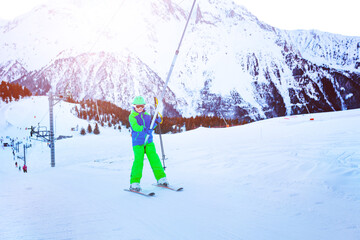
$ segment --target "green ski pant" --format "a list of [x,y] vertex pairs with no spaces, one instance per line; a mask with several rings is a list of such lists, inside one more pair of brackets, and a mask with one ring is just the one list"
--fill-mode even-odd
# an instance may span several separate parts
[[157,153],[156,152],[155,144],[153,142],[146,145],[146,150],[144,146],[145,145],[141,145],[133,146],[134,156],[134,160],[131,172],[130,183],[130,184],[135,183],[140,183],[142,176],[144,158],[145,152],[148,159],[156,180],[158,180],[164,177],[166,177],[166,175],[162,166],[161,161]]

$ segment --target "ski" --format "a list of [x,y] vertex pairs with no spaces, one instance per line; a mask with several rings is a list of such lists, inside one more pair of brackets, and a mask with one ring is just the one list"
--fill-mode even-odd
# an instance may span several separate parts
[[155,195],[155,193],[153,192],[141,190],[142,191],[137,191],[128,189],[124,189],[124,191],[132,192],[135,193],[145,196],[150,197]]
[[183,187],[179,187],[171,185],[165,186],[164,185],[152,184],[155,186],[171,190],[176,191],[182,191],[183,189]]

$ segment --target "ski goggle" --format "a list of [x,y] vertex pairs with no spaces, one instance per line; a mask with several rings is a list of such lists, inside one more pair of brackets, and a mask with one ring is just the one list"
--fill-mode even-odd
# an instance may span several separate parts
[[136,108],[144,108],[146,106],[144,105],[135,105]]

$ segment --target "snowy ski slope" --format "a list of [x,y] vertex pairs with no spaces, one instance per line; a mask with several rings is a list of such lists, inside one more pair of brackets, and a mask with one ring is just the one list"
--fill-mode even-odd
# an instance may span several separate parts
[[[360,110],[354,110],[270,119],[242,126],[220,129],[201,128],[179,134],[163,136],[167,165],[167,173],[170,183],[184,186],[184,192],[174,192],[152,186],[154,180],[149,165],[145,159],[144,174],[141,184],[144,189],[156,191],[156,197],[149,198],[123,191],[129,184],[129,176],[133,157],[129,132],[100,128],[101,134],[97,136],[90,134],[83,136],[68,129],[75,126],[87,127],[88,122],[76,118],[69,111],[74,105],[60,102],[55,108],[56,136],[73,134],[73,138],[56,141],[56,168],[50,168],[50,151],[46,143],[34,141],[27,153],[28,174],[19,172],[15,167],[11,149],[0,147],[0,240],[75,239],[154,239],[158,240],[211,239],[215,240],[232,239],[263,240],[274,239],[335,239],[360,240],[360,190],[359,186],[360,168]],[[41,121],[41,125],[48,124],[47,97],[32,97],[8,104],[0,103],[0,136],[23,137],[30,133],[23,128]],[[155,136],[155,143],[160,154],[159,138]]]

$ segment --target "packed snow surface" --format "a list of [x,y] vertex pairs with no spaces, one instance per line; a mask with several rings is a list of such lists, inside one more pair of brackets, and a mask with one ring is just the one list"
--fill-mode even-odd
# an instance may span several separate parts
[[[155,191],[156,195],[150,198],[124,191],[129,185],[129,177],[133,159],[130,134],[124,127],[121,132],[110,128],[100,128],[101,135],[88,134],[82,137],[78,132],[70,132],[71,127],[87,127],[88,122],[76,118],[70,112],[74,105],[60,101],[55,107],[56,136],[73,134],[72,138],[56,141],[56,167],[50,167],[50,150],[46,143],[32,140],[26,156],[28,173],[20,172],[15,166],[15,160],[22,165],[23,161],[14,157],[11,148],[0,147],[0,239],[5,240],[23,239],[27,240],[50,239],[155,239],[159,240],[210,239],[265,239],[328,239],[360,239],[360,190],[359,186],[360,168],[360,109],[356,110],[276,118],[240,126],[221,129],[202,128],[178,134],[163,135],[166,159],[166,172],[170,183],[185,187],[183,192],[175,192],[153,186],[155,181],[146,158],[141,185],[143,189]],[[32,97],[8,104],[0,103],[0,137],[17,137],[25,143],[30,131],[24,129],[33,125],[48,126],[48,102],[46,97]],[[161,157],[159,137],[155,136],[155,144]],[[19,157],[23,153],[20,146]]]

